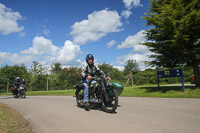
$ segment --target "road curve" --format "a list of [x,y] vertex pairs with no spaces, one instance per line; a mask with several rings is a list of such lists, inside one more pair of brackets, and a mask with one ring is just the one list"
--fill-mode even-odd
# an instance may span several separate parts
[[23,114],[25,118],[29,121],[32,126],[35,133],[75,133],[79,132],[84,133],[111,133],[109,132],[118,133],[128,133],[132,132],[141,133],[159,133],[163,132],[168,133],[200,133],[200,99],[172,98],[147,98],[125,97],[119,97],[119,106],[115,114],[109,114],[97,109],[92,109],[89,111],[85,111],[84,109],[77,107],[75,101],[75,97],[69,96],[29,96],[25,99],[15,99],[10,96],[0,96],[0,102],[4,103],[15,109]]

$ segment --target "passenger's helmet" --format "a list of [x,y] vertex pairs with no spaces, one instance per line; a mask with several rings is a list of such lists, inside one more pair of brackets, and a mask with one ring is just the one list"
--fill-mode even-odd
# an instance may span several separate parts
[[88,64],[88,60],[91,59],[94,61],[94,56],[92,54],[88,54],[86,57],[86,61]]
[[16,79],[16,81],[20,81],[20,77],[16,77],[15,81]]

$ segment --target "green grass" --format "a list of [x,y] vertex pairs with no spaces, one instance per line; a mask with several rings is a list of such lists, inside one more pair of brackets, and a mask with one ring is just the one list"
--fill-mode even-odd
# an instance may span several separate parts
[[[122,92],[121,96],[139,97],[160,97],[177,98],[200,98],[200,88],[193,86],[185,86],[185,92],[182,91],[182,86],[161,86],[159,90],[156,85],[143,85],[145,86],[140,86],[128,87],[124,88],[123,92]],[[37,91],[27,92],[27,96],[36,96],[45,95],[43,96],[52,95],[63,95],[61,96],[75,95],[75,89],[71,89],[67,90],[60,90],[42,91]],[[11,95],[11,93],[4,93],[0,95]]]
[[0,103],[0,132],[3,133],[32,133],[32,129],[27,121],[22,115],[11,108],[4,104]]
[[139,97],[160,97],[177,98],[200,98],[200,88],[192,86],[185,86],[185,90],[183,93],[182,86],[161,86],[158,90],[158,87],[156,86],[135,86],[133,87],[128,87],[124,89],[121,95],[122,96]]
[[0,132],[14,132],[16,129],[16,127],[14,119],[11,113],[9,112],[8,111],[8,110],[4,108],[0,105]]
[[44,91],[33,91],[25,93],[28,95],[26,96],[33,96],[48,95],[56,95],[60,96],[58,95],[64,96],[75,95],[75,89],[72,89],[68,90],[58,90]]
[[[75,95],[75,89],[72,89],[68,90],[57,90],[43,91],[30,91],[26,92],[26,95],[29,96],[47,96],[56,95],[60,96],[58,95],[62,96]],[[0,95],[13,95],[10,93],[1,93]]]

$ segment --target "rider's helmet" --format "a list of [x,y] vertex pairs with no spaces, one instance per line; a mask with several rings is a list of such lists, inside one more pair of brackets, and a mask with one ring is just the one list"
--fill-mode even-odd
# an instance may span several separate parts
[[20,81],[20,77],[16,77],[15,81],[16,79],[16,81]]
[[94,61],[94,56],[92,54],[88,54],[86,57],[86,61],[88,64],[88,60],[91,59]]

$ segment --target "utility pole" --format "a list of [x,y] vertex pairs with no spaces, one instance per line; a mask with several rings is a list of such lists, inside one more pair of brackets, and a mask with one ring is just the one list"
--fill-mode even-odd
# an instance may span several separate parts
[[47,92],[49,90],[48,85],[48,73],[47,76]]
[[7,92],[8,94],[9,86],[9,80],[7,83]]
[[131,71],[131,85],[133,88],[133,76]]

